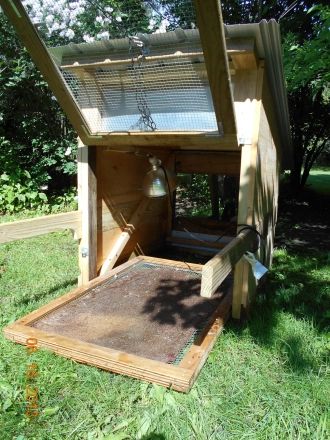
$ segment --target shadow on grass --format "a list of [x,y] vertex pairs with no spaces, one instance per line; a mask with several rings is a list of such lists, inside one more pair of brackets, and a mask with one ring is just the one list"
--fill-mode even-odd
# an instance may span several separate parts
[[[72,279],[65,281],[62,283],[58,284],[55,286],[46,291],[42,291],[33,295],[29,294],[26,295],[22,297],[15,302],[15,306],[25,306],[29,304],[33,301],[36,302],[58,291],[61,291],[70,287],[74,288],[76,286],[77,282],[77,278],[72,278]],[[65,294],[62,291],[61,294]]]
[[329,329],[329,323],[330,289],[328,280],[330,271],[328,256],[325,252],[314,256],[302,255],[298,253],[294,254],[281,250],[276,253],[273,267],[266,282],[259,292],[257,300],[253,306],[249,320],[240,323],[232,321],[227,327],[239,336],[243,336],[247,330],[257,344],[274,349],[280,356],[288,367],[298,373],[306,373],[312,370],[317,371],[327,356],[327,348],[323,345],[317,346],[315,335],[324,336]]
[[141,440],[166,440],[164,435],[162,434],[152,433],[142,437]]

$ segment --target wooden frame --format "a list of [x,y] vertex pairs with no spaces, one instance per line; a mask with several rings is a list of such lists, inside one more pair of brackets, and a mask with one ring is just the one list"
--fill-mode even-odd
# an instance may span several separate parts
[[[83,363],[89,364],[103,369],[159,384],[180,391],[187,392],[191,388],[217,339],[230,313],[231,297],[229,293],[223,298],[213,315],[209,326],[191,347],[178,365],[173,365],[145,358],[73,339],[42,331],[29,326],[34,322],[42,317],[79,297],[106,280],[140,261],[144,261],[173,266],[187,268],[187,264],[173,261],[146,257],[137,257],[113,270],[109,273],[92,281],[85,286],[70,292],[11,324],[4,329],[4,333],[7,338],[25,345],[28,338],[36,338],[38,346],[51,350],[56,353]],[[193,270],[201,270],[201,265],[189,264],[189,268]]]
[[[90,127],[83,113],[80,109],[75,99],[69,91],[59,69],[29,18],[20,0],[0,1],[0,5],[14,26],[16,31],[49,85],[79,136],[85,145],[122,147],[129,145],[137,147],[148,147],[180,149],[200,149],[237,151],[239,146],[237,137],[233,101],[229,83],[230,79],[228,59],[219,0],[207,0],[208,6],[204,5],[205,1],[196,0],[196,11],[200,14],[201,36],[202,45],[219,128],[219,133],[191,132],[130,132],[114,133],[92,132]],[[214,35],[218,38],[219,43],[214,46]],[[211,19],[211,27],[207,21]],[[244,47],[242,53],[247,53]]]

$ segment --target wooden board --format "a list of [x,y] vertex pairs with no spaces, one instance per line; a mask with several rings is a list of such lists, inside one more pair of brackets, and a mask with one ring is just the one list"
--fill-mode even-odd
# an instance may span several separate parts
[[229,67],[226,50],[225,35],[222,17],[221,5],[219,0],[195,0],[195,4],[200,36],[203,49],[204,57],[213,99],[214,108],[219,128],[219,132],[226,134],[236,134],[236,126],[233,99],[231,89]]
[[202,275],[201,296],[210,298],[216,290],[234,268],[236,264],[242,257],[246,251],[250,250],[256,235],[251,231],[244,231],[235,238],[216,255],[207,263],[203,266]]
[[[238,213],[238,218],[237,223],[258,226],[254,222],[253,212],[254,208],[256,177],[258,142],[260,127],[260,121],[262,93],[264,74],[264,67],[262,62],[258,70],[250,71],[246,74],[241,71],[239,76],[235,78],[238,86],[235,93],[235,106],[240,115],[238,119],[240,129],[239,133],[243,136],[247,136],[246,143],[242,147],[240,182]],[[252,296],[255,289],[254,280],[250,264],[243,258],[237,265],[234,274],[233,303],[232,313],[233,317],[239,319],[241,315],[241,310],[242,304],[246,304],[249,291]],[[250,118],[245,118],[247,113]]]
[[81,238],[81,222],[80,217],[81,215],[79,211],[73,211],[73,212],[50,215],[42,217],[0,224],[0,243],[5,243],[13,241],[32,237],[49,233],[68,229],[73,231],[75,238],[77,239]]
[[188,152],[177,152],[175,155],[176,171],[179,173],[196,173],[207,174],[230,175],[236,176],[240,174],[241,152],[223,152],[219,153],[186,151]]
[[[227,294],[216,310],[209,325],[196,343],[194,343],[178,365],[172,365],[89,343],[76,340],[55,334],[45,332],[30,326],[34,322],[44,316],[83,295],[89,290],[97,286],[139,261],[152,262],[186,268],[188,264],[167,260],[144,257],[139,257],[113,270],[108,274],[90,282],[83,288],[79,288],[57,299],[4,328],[5,336],[9,339],[22,344],[26,344],[27,338],[37,338],[37,346],[52,350],[56,353],[83,363],[95,366],[103,369],[159,384],[180,391],[186,392],[190,390],[199,372],[206,360],[209,352],[213,346],[229,315],[231,304],[231,295]],[[193,270],[201,270],[201,265],[189,264],[189,268]]]

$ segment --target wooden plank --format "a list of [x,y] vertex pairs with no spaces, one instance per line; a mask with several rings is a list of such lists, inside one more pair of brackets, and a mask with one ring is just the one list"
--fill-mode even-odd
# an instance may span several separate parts
[[[130,66],[132,62],[131,58],[124,59],[120,58],[115,58],[117,54],[113,54],[113,58],[110,60],[108,55],[104,60],[100,60],[95,62],[85,62],[83,59],[82,62],[76,61],[70,64],[62,64],[61,68],[65,70],[69,70],[73,72],[82,71],[86,69],[119,66]],[[247,39],[239,38],[232,38],[230,39],[226,39],[227,53],[228,57],[243,56],[253,56],[255,59],[255,41],[251,38]],[[175,61],[181,58],[188,58],[199,59],[204,58],[204,51],[199,51],[191,52],[184,46],[181,48],[176,48],[175,53],[163,53],[160,55],[155,55],[151,56],[145,55],[143,61],[144,63],[161,61],[162,62],[173,59]],[[257,68],[256,61],[255,61],[255,65]],[[244,65],[242,68],[246,68]]]
[[236,134],[236,127],[233,100],[231,89],[229,66],[227,56],[224,29],[222,17],[221,5],[219,0],[195,0],[195,5],[197,14],[197,18],[201,41],[203,49],[205,62],[212,94],[215,112],[218,123],[220,134],[222,131],[226,134]]
[[177,152],[175,157],[176,165],[176,169],[178,173],[193,173],[208,174],[231,175],[235,176],[240,174],[240,163],[241,159],[240,152],[223,152],[219,153],[205,152],[198,152],[191,151],[187,152]]
[[79,252],[79,264],[81,273],[79,279],[79,283],[83,285],[97,276],[97,189],[96,166],[96,153],[95,148],[86,146],[79,140],[78,151],[78,204],[81,215],[82,238],[80,243]]
[[72,231],[76,239],[81,238],[81,221],[80,217],[81,215],[79,211],[74,211],[66,213],[56,214],[19,221],[0,224],[0,243],[5,243],[13,241],[32,237],[49,233],[68,229]]
[[218,133],[208,132],[164,132],[160,131],[152,132],[135,132],[132,131],[128,132],[113,133],[101,132],[95,133],[98,137],[93,139],[90,143],[91,145],[108,147],[115,149],[122,147],[126,148],[132,146],[136,148],[151,148],[155,150],[167,148],[177,150],[199,150],[222,151],[237,151],[238,145],[236,134],[226,134],[223,136],[219,136]]
[[0,5],[10,21],[13,25],[19,37],[27,49],[38,68],[49,85],[52,91],[78,134],[84,142],[88,141],[89,128],[86,121],[82,115],[76,102],[69,91],[63,78],[58,68],[49,53],[46,47],[39,37],[38,33],[29,18],[24,8],[19,0],[14,0],[8,1],[4,0],[0,0]]
[[189,263],[181,261],[165,259],[147,256],[139,256],[141,257],[136,257],[144,261],[146,261],[150,263],[160,264],[160,265],[164,264],[165,265],[174,266],[179,268],[188,269],[194,271],[201,271],[203,267],[204,266],[199,264],[193,263]]
[[250,249],[252,244],[255,239],[255,234],[251,231],[243,231],[215,256],[207,263],[203,267],[202,273],[201,296],[204,297],[210,298],[220,285],[234,268],[237,262],[239,261],[246,251]]
[[[251,38],[247,39],[230,39],[227,45],[227,52],[230,56],[235,70],[243,70],[258,69],[258,57],[257,59],[255,40]],[[230,44],[230,50],[229,50],[228,44]]]
[[[258,142],[260,127],[261,104],[264,74],[264,67],[262,62],[258,70],[249,72],[245,86],[243,86],[244,77],[242,75],[241,82],[242,86],[237,91],[239,101],[250,100],[250,108],[249,112],[252,118],[251,144],[242,146],[242,152],[240,182],[238,213],[238,224],[246,224],[253,225],[254,221],[253,214],[254,210],[257,160],[258,148]],[[242,301],[248,297],[249,287],[253,284],[248,280],[252,277],[250,264],[246,261],[242,260],[235,269],[234,275],[233,298],[232,316],[237,319],[240,319]]]
[[214,314],[209,327],[200,338],[199,341],[196,341],[182,360],[179,365],[179,366],[192,371],[191,384],[195,381],[216,341],[230,315],[232,297],[231,293],[227,293]]
[[210,249],[212,250],[223,249],[226,245],[226,243],[216,242],[206,242],[199,240],[188,238],[183,238],[167,237],[166,242],[173,245],[185,245],[197,247],[201,248],[205,247]]
[[124,352],[119,351],[59,335],[51,333],[47,333],[31,327],[18,324],[13,324],[5,328],[4,333],[7,338],[22,344],[26,344],[27,338],[33,338],[37,339],[38,347],[43,347],[68,358],[116,373],[122,374],[155,383],[181,391],[187,391],[190,387],[192,373],[187,369],[157,361],[148,359]]

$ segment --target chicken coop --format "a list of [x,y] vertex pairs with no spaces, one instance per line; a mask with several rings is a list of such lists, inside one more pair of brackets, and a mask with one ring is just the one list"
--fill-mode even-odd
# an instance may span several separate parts
[[[181,391],[190,389],[229,316],[236,318],[253,302],[258,282],[251,260],[252,255],[269,269],[271,264],[276,221],[279,171],[288,165],[291,157],[289,118],[283,72],[279,25],[275,20],[251,24],[223,25],[220,0],[122,0],[97,11],[84,38],[75,31],[73,41],[67,42],[68,30],[55,24],[56,14],[50,15],[47,6],[51,1],[40,2],[40,10],[36,12],[28,1],[0,0],[0,4],[78,135],[79,260],[80,272],[79,287],[13,323],[5,329],[6,338],[24,344],[31,337],[40,346],[75,360],[114,372],[157,383]],[[208,213],[186,210],[190,195],[183,200],[182,181],[189,190],[193,176],[199,176],[208,188],[203,197],[210,208]],[[219,203],[220,198],[232,200],[232,208],[226,216]],[[84,20],[82,5],[74,16],[78,24]],[[70,14],[79,3],[66,0]],[[100,24],[109,28],[102,34],[98,28]]]

